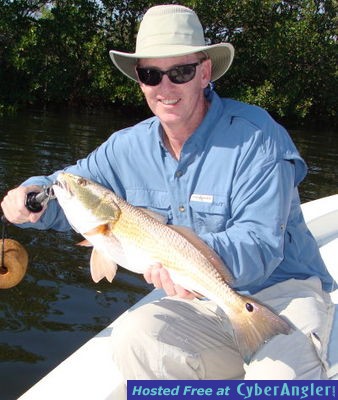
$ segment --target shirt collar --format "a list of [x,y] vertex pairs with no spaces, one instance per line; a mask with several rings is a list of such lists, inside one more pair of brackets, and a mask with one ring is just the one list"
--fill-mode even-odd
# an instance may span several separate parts
[[[185,150],[190,152],[193,147],[198,149],[203,148],[210,134],[211,128],[216,124],[218,119],[221,117],[223,106],[220,98],[215,91],[208,90],[206,93],[207,100],[210,102],[209,108],[202,122],[199,126],[195,131],[185,143],[183,147],[182,152],[184,153]],[[163,138],[163,130],[159,118],[155,117],[152,128],[157,132],[159,143],[163,150],[167,153],[167,150]]]
[[199,126],[186,142],[183,148],[189,148],[193,146],[198,149],[204,148],[206,142],[210,136],[212,129],[217,123],[222,114],[223,106],[220,97],[213,91],[209,91],[207,94],[207,100],[211,103],[208,110],[203,120]]

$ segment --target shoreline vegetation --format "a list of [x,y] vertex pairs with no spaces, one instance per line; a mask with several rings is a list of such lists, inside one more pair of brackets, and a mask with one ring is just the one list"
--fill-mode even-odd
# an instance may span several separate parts
[[[139,22],[146,10],[153,5],[174,2],[168,1],[125,0],[62,0],[52,1],[22,0],[2,0],[0,10],[0,116],[28,109],[72,109],[95,113],[100,110],[121,109],[147,115],[143,97],[137,85],[121,74],[112,64],[108,52],[111,48],[133,52]],[[262,106],[269,111],[278,121],[287,121],[292,125],[316,124],[336,126],[337,82],[337,0],[295,0],[291,1],[261,0],[215,0],[211,8],[209,0],[177,1],[196,10],[205,29],[207,41],[211,43],[230,41],[236,49],[234,62],[229,71],[214,85],[219,95]]]

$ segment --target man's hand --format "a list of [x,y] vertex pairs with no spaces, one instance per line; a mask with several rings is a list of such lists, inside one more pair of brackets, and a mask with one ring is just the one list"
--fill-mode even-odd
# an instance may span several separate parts
[[29,192],[41,192],[42,188],[39,186],[20,186],[16,188],[9,191],[2,201],[1,206],[4,214],[7,220],[12,223],[19,224],[29,222],[33,223],[37,222],[45,210],[45,206],[41,212],[35,213],[28,210],[25,205],[26,197]]
[[147,283],[152,284],[157,288],[161,288],[165,291],[168,296],[177,296],[181,298],[188,299],[192,299],[196,297],[195,294],[185,289],[181,286],[176,284],[172,281],[168,272],[161,264],[155,264],[148,268],[146,272],[144,273],[144,277]]

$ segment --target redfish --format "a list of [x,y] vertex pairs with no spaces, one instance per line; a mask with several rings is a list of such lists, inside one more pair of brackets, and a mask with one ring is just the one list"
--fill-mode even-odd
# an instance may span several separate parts
[[232,275],[219,256],[204,242],[188,228],[166,225],[160,216],[150,211],[133,206],[106,188],[85,178],[62,171],[53,186],[54,193],[68,220],[75,230],[84,236],[93,247],[90,263],[92,278],[96,283],[105,277],[111,282],[116,274],[117,265],[141,274],[151,265],[159,263],[168,270],[172,280],[186,289],[198,293],[215,302],[225,312],[231,323],[239,351],[245,362],[249,362],[255,352],[266,342],[274,336],[280,334],[289,334],[292,328],[289,323],[268,308],[249,297],[241,295],[231,288],[233,280]]

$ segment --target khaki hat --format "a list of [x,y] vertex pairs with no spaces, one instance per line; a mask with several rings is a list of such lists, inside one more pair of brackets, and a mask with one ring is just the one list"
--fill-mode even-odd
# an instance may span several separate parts
[[138,81],[135,67],[138,59],[143,58],[160,58],[180,56],[186,55],[198,52],[206,52],[212,62],[212,69],[211,80],[214,81],[220,78],[228,69],[233,61],[234,53],[234,49],[232,45],[228,43],[222,43],[211,45],[206,45],[202,26],[195,12],[187,7],[176,5],[158,5],[150,8],[145,14],[140,24],[136,42],[136,49],[135,53],[128,53],[112,50],[109,53],[112,60],[116,67],[124,74],[133,80]]

